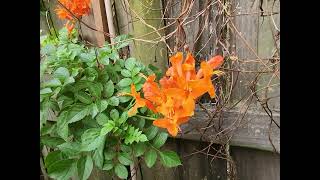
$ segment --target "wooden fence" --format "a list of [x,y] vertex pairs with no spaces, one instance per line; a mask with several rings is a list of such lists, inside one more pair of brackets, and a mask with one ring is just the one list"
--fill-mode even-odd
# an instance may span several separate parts
[[[151,169],[146,168],[142,162],[137,172],[137,179],[174,180],[201,180],[229,179],[252,180],[280,180],[280,84],[279,73],[280,2],[272,0],[132,0],[116,0],[111,1],[114,23],[117,34],[131,34],[136,38],[129,48],[128,53],[144,62],[153,64],[163,69],[168,65],[168,57],[177,50],[188,47],[198,59],[207,59],[216,54],[222,54],[229,58],[223,70],[229,75],[223,80],[218,82],[229,88],[229,94],[221,96],[228,102],[226,106],[213,106],[214,102],[208,101],[197,108],[196,114],[187,125],[182,126],[182,134],[176,138],[170,138],[165,148],[176,151],[182,159],[183,165],[176,168],[167,169],[157,165]],[[89,26],[102,31],[108,32],[108,27],[104,0],[92,0],[92,10],[90,15],[82,19]],[[41,15],[40,28],[47,34],[51,26],[57,29],[63,27],[63,22],[57,19],[54,10],[57,3],[56,0],[51,0],[45,3],[50,11]],[[81,33],[83,38],[96,45],[101,45],[106,41],[111,41],[108,37],[81,24]],[[91,175],[90,179],[108,179],[107,175],[97,171]],[[49,20],[49,13],[54,23],[52,25]],[[182,20],[180,29],[177,19]],[[182,14],[183,10],[187,14]]]

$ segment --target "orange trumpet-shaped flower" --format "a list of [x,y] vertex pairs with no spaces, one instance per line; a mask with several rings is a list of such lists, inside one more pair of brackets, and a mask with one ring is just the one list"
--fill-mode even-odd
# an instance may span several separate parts
[[140,93],[137,93],[135,88],[134,84],[131,84],[131,94],[127,94],[130,95],[135,98],[135,104],[128,112],[128,116],[131,116],[137,113],[137,110],[138,108],[146,106],[146,103],[144,99],[140,97]]
[[135,88],[134,84],[131,84],[131,93],[123,93],[123,95],[127,95],[132,96],[135,100],[135,104],[128,112],[128,116],[132,116],[136,114],[137,113],[137,109],[141,107],[148,106],[146,107],[150,109],[151,110],[156,111],[152,103],[149,101],[145,99],[141,98],[140,93],[136,92],[136,88]]
[[59,0],[59,2],[65,7],[61,7],[61,4],[56,10],[55,9],[56,13],[60,19],[64,19],[68,20],[65,26],[68,30],[69,33],[73,30],[75,23],[73,16],[71,15],[77,16],[75,17],[80,18],[81,16],[89,14],[90,10],[90,0]]
[[161,128],[166,128],[168,130],[169,134],[175,137],[178,133],[179,127],[179,125],[184,123],[188,121],[189,117],[181,117],[183,118],[178,118],[172,119],[166,118],[158,119],[154,121],[153,120],[153,125],[154,125]]
[[[166,128],[172,136],[176,136],[179,130],[180,125],[187,122],[190,117],[194,115],[195,104],[195,100],[204,94],[208,92],[211,98],[215,97],[215,88],[212,82],[211,78],[214,74],[219,75],[223,72],[216,70],[223,62],[223,56],[216,56],[212,58],[207,62],[203,61],[200,65],[200,69],[196,73],[195,64],[195,60],[189,52],[184,61],[182,52],[179,52],[169,59],[172,66],[166,71],[166,75],[159,80],[160,86],[155,82],[155,75],[152,75],[146,78],[146,81],[143,86],[144,99],[132,92],[133,95],[136,99],[136,104],[131,110],[134,114],[137,108],[146,105],[156,109],[153,111],[160,113],[163,117],[152,122],[154,125],[161,128]],[[151,103],[148,105],[145,102]]]
[[144,97],[152,102],[154,102],[156,104],[161,104],[164,98],[165,98],[163,93],[161,91],[158,85],[155,81],[156,76],[154,75],[155,74],[151,75],[147,78],[145,84],[144,82],[143,87]]

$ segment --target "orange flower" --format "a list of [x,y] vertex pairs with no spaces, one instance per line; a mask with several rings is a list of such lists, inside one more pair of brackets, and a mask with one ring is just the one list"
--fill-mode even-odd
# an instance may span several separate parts
[[173,136],[174,138],[177,135],[179,128],[180,130],[179,125],[185,123],[190,118],[188,117],[184,117],[180,118],[172,119],[166,118],[158,119],[154,121],[153,120],[153,125],[154,125],[161,128],[166,128],[168,130],[169,134]]
[[155,82],[155,75],[152,75],[146,78],[146,81],[143,86],[144,99],[140,98],[140,94],[135,94],[135,88],[131,94],[136,98],[136,103],[130,111],[132,114],[136,113],[138,107],[146,106],[153,108],[154,111],[160,113],[163,117],[152,122],[154,125],[161,128],[166,128],[172,136],[176,136],[179,130],[180,125],[187,122],[190,117],[194,115],[195,104],[195,100],[202,95],[208,92],[212,99],[215,95],[215,89],[212,83],[211,78],[213,74],[219,75],[223,72],[216,70],[223,62],[222,56],[216,56],[212,58],[207,62],[201,62],[199,71],[196,73],[195,64],[195,60],[189,52],[183,62],[183,52],[179,52],[169,59],[172,66],[166,71],[166,75],[159,80],[160,86]]
[[161,94],[161,91],[157,83],[154,82],[154,81],[156,77],[153,73],[153,75],[151,75],[147,78],[145,83],[143,85],[144,98],[145,98],[156,104],[161,104],[162,100],[163,102],[164,96],[162,92]]
[[[223,57],[219,55],[217,56],[212,57],[208,62],[207,62],[212,69],[214,70],[218,68],[222,65],[223,61]],[[202,77],[203,75],[202,69],[199,69],[198,74],[197,72],[197,77],[198,79]]]
[[146,106],[146,103],[144,99],[140,97],[140,93],[137,93],[135,88],[134,84],[131,84],[131,94],[127,94],[130,95],[135,98],[135,104],[128,112],[128,116],[131,116],[136,114],[137,112],[137,110],[138,108]]
[[146,107],[150,109],[151,110],[156,111],[152,103],[149,101],[145,99],[141,98],[140,93],[137,93],[135,88],[134,84],[131,84],[131,94],[127,93],[123,93],[123,95],[128,95],[132,96],[135,100],[135,104],[128,112],[128,116],[132,116],[136,114],[137,113],[137,109],[141,107],[148,106]]
[[[67,29],[69,33],[73,30],[75,22],[70,12],[75,16],[79,18],[84,15],[85,15],[89,14],[90,10],[90,0],[59,0],[59,1],[65,8],[59,6],[56,10],[55,9],[56,13],[60,19],[64,19],[68,20],[66,24],[65,24]],[[67,8],[68,10],[64,9]]]

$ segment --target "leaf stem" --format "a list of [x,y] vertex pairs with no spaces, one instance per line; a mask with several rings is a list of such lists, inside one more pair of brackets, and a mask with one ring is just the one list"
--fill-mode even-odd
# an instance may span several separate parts
[[137,117],[142,118],[148,120],[156,120],[156,118],[148,117],[147,116],[135,115]]

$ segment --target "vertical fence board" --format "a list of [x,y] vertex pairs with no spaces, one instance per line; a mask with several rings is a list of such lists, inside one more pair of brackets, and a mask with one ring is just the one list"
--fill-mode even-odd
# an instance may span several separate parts
[[280,156],[270,152],[263,151],[237,147],[231,147],[231,154],[235,163],[237,171],[238,180],[280,180]]

